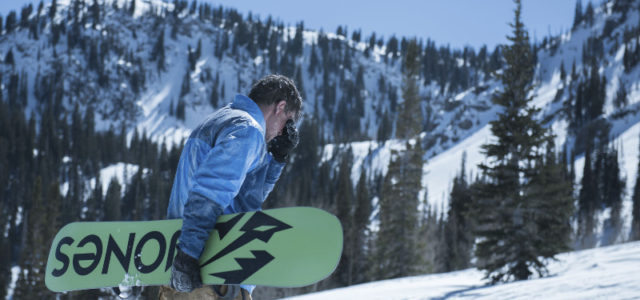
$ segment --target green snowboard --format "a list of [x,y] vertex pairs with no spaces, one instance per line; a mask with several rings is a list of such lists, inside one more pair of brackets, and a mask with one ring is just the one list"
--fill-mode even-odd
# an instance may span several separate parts
[[[203,284],[243,284],[284,287],[298,287],[312,284],[330,275],[335,269],[341,256],[343,240],[342,227],[336,217],[322,210],[308,207],[293,207],[254,212],[226,215],[220,217],[206,245],[200,261]],[[162,220],[158,221],[105,222],[79,222],[68,224],[59,231],[54,240],[49,255],[46,271],[45,281],[48,288],[56,292],[106,287],[127,286],[169,285],[171,266],[176,253],[176,246],[183,220]]]

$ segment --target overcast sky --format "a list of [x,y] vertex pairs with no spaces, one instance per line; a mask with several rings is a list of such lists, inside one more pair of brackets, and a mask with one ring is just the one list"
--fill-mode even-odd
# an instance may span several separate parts
[[[430,38],[439,45],[448,45],[458,48],[468,45],[477,49],[483,45],[493,48],[498,44],[507,42],[506,35],[510,33],[509,23],[513,20],[513,10],[515,6],[512,0],[321,0],[311,1],[303,0],[205,0],[211,3],[235,8],[245,15],[250,11],[264,19],[269,15],[292,26],[303,20],[306,28],[318,30],[322,28],[327,32],[334,32],[339,25],[347,26],[349,34],[356,29],[361,29],[365,38],[373,32],[387,40],[391,35],[423,38]],[[523,0],[523,19],[531,37],[541,41],[548,34],[556,35],[569,29],[572,25],[576,0]],[[0,0],[0,13],[4,16],[11,10],[17,10],[27,3],[40,3],[33,0]],[[604,0],[591,0],[596,5]],[[582,0],[583,8],[590,0]]]

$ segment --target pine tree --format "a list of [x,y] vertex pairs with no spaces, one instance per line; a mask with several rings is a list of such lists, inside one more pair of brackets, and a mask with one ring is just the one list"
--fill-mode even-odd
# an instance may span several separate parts
[[[547,191],[545,187],[555,175],[555,161],[544,156],[546,145],[550,147],[553,136],[535,118],[540,109],[531,106],[532,82],[534,72],[533,55],[531,51],[528,34],[521,20],[521,1],[516,0],[515,21],[510,25],[513,29],[513,35],[508,37],[512,44],[503,48],[506,64],[502,74],[497,75],[504,85],[504,91],[495,94],[491,101],[503,108],[496,121],[491,121],[491,130],[497,142],[483,145],[482,149],[490,164],[480,164],[479,166],[487,180],[475,190],[473,213],[476,224],[475,231],[480,240],[476,248],[477,264],[479,269],[485,270],[488,277],[495,283],[500,281],[528,279],[532,274],[531,268],[541,276],[546,274],[544,259],[552,258],[559,252],[567,249],[568,236],[562,235],[570,230],[569,218],[573,212],[568,204],[572,201],[562,186]],[[549,227],[558,230],[561,239],[553,241],[553,234],[540,234]]]
[[363,168],[360,177],[356,186],[355,205],[354,209],[353,224],[354,230],[353,243],[356,255],[353,268],[353,283],[359,283],[366,282],[368,279],[367,274],[369,274],[369,263],[368,259],[370,254],[366,247],[370,233],[368,228],[370,216],[372,212],[372,205],[367,185],[366,172]]
[[[0,235],[0,298],[5,298],[8,286],[11,281],[11,274],[10,270],[11,264],[11,243],[4,235]],[[4,220],[1,224],[5,224]],[[1,218],[4,219],[4,216]]]
[[47,196],[47,201],[43,200],[42,178],[38,176],[34,183],[32,199],[27,206],[29,209],[25,216],[27,226],[26,235],[25,248],[30,250],[23,253],[21,261],[22,272],[17,284],[15,297],[19,299],[29,299],[33,298],[46,299],[55,299],[55,295],[48,290],[45,285],[45,274],[46,264],[49,250],[48,247],[51,243],[57,229],[57,209],[56,205],[60,204],[58,187],[53,185],[48,189]]
[[595,214],[597,206],[599,189],[598,188],[597,176],[595,176],[593,171],[591,147],[588,147],[585,153],[585,159],[583,172],[583,176],[581,182],[581,188],[578,200],[578,223],[576,243],[576,248],[581,249],[591,248],[595,246],[596,242],[595,235]]
[[391,54],[391,58],[395,58],[398,57],[398,48],[399,46],[398,39],[397,39],[394,34],[389,40],[387,44],[386,52],[385,54],[385,58],[389,56],[389,54]]
[[98,48],[97,43],[94,42],[90,42],[90,44],[89,48],[90,48],[87,68],[90,70],[94,70],[94,71],[98,70]]
[[220,98],[218,93],[217,84],[214,84],[214,85],[211,92],[209,101],[211,105],[214,109],[218,107],[219,98]]
[[421,254],[421,258],[423,262],[423,271],[429,273],[434,273],[443,272],[447,269],[444,265],[444,259],[446,259],[443,255],[445,241],[444,238],[445,233],[444,226],[444,211],[439,213],[431,206],[427,202],[426,192],[422,200],[423,208],[421,212],[420,229],[419,237],[421,245],[424,249]]
[[[10,162],[8,155],[9,149],[9,144],[11,143],[8,120],[9,118],[5,103],[2,101],[2,97],[0,92],[0,140],[10,142],[0,144],[0,165],[5,166],[9,166],[5,172],[0,172],[0,185],[4,186],[8,186],[9,174],[9,170],[11,169]],[[11,266],[11,242],[4,234],[0,234],[0,298],[6,298],[7,288],[11,280],[11,274],[10,270]],[[7,224],[9,206],[7,202],[3,201],[0,201],[0,224]]]
[[301,99],[306,99],[306,93],[304,87],[302,70],[300,66],[299,65],[296,69],[295,76],[295,83],[297,88],[298,88],[300,95],[303,98]]
[[85,217],[86,221],[100,221],[103,219],[104,205],[103,197],[102,184],[101,179],[99,171],[95,180],[95,187],[91,195],[87,201],[87,211]]
[[415,138],[415,140],[407,140],[404,152],[392,151],[392,159],[389,164],[388,172],[384,179],[383,190],[380,200],[380,229],[377,239],[376,269],[374,271],[379,279],[392,278],[414,274],[423,270],[424,265],[420,261],[421,244],[417,241],[419,230],[417,209],[419,202],[419,194],[422,187],[421,181],[422,177],[423,152],[419,134],[422,125],[420,109],[415,110],[419,105],[418,83],[419,79],[419,48],[415,39],[409,43],[404,59],[403,94],[404,102],[397,126],[397,137],[407,139]]
[[604,221],[602,239],[601,245],[605,246],[615,243],[620,233],[622,225],[621,213],[622,207],[622,198],[624,191],[625,183],[624,179],[620,177],[620,170],[618,160],[618,151],[615,149],[604,149],[599,155],[599,162],[600,172],[598,181],[600,184],[600,194],[602,198],[600,202],[606,207],[610,209],[609,218]]
[[164,32],[164,28],[160,28],[158,38],[154,45],[150,56],[151,60],[157,60],[157,66],[158,70],[163,71],[165,70],[165,55]]
[[573,29],[574,29],[582,22],[583,18],[583,12],[581,0],[578,0],[576,3],[574,17],[573,25]]
[[374,279],[387,279],[408,276],[420,273],[424,269],[420,259],[421,249],[419,248],[418,233],[418,214],[417,209],[419,201],[418,195],[421,187],[422,167],[422,153],[418,144],[412,146],[408,141],[405,145],[409,150],[400,152],[392,150],[392,158],[389,164],[388,172],[384,179],[379,205],[380,230],[377,235],[375,261],[373,265]]
[[4,33],[8,34],[12,33],[15,28],[16,28],[17,18],[15,11],[11,10],[13,11],[10,11],[6,18],[5,23],[5,28],[6,32]]
[[310,60],[308,70],[310,76],[314,76],[319,69],[319,59],[316,52],[316,45],[317,44],[313,43],[310,52]]
[[630,234],[629,239],[633,241],[640,240],[640,156],[639,158],[638,169],[636,176],[636,181],[632,197],[632,218]]
[[176,117],[179,119],[184,121],[186,116],[186,106],[185,102],[181,97],[178,101],[177,106],[175,111],[176,113]]
[[15,66],[15,62],[13,52],[10,48],[6,55],[4,61],[5,64],[10,65],[13,67]]
[[291,44],[291,54],[295,56],[297,56],[302,55],[303,49],[303,40],[304,24],[305,23],[301,22],[297,24],[296,25],[296,29],[295,33],[294,38]]
[[388,120],[390,119],[389,115],[387,111],[385,111],[381,118],[382,119],[378,128],[377,135],[376,134],[377,140],[378,142],[382,142],[388,140],[390,137],[392,128],[392,121]]
[[463,155],[460,174],[455,177],[449,200],[449,208],[444,226],[444,240],[442,260],[444,265],[444,271],[450,272],[451,271],[465,269],[469,267],[471,262],[471,254],[473,243],[473,237],[471,233],[471,222],[468,217],[469,210],[471,202],[471,191],[468,184],[465,172],[466,158],[466,151]]
[[341,258],[340,263],[336,272],[339,277],[339,283],[342,285],[349,285],[353,284],[353,275],[354,263],[357,258],[357,249],[355,249],[354,240],[355,233],[353,223],[353,215],[352,211],[354,204],[353,185],[351,179],[352,160],[353,160],[351,148],[349,146],[342,155],[339,170],[337,176],[337,184],[335,196],[336,207],[336,215],[345,229],[344,244],[343,254]]
[[130,4],[128,12],[129,12],[129,15],[133,16],[136,10],[136,0],[131,0],[131,4]]
[[583,17],[589,26],[592,26],[594,21],[594,10],[593,5],[591,1],[589,1],[585,10],[584,16]]
[[188,68],[187,70],[183,78],[183,79],[180,92],[180,96],[181,98],[186,95],[190,92],[190,79],[191,81],[190,75],[190,71]]
[[121,216],[125,219],[138,221],[141,220],[145,220],[146,210],[146,189],[145,182],[142,177],[143,168],[139,168],[135,175],[133,177],[130,184],[126,185],[125,195],[122,200],[122,211],[125,213]]
[[[571,178],[567,174],[567,166],[557,158],[553,141],[547,144],[546,155],[539,158],[537,162],[540,166],[537,172],[525,189],[529,195],[527,201],[532,202],[532,210],[533,214],[529,216],[535,220],[538,230],[531,240],[536,247],[537,254],[546,258],[551,257],[562,251],[568,251],[572,232],[570,220],[575,211]],[[540,270],[543,266],[537,265],[536,269],[541,277],[543,274]]]
[[197,45],[196,48],[194,55],[195,55],[195,59],[197,60],[201,57],[202,51],[202,43],[201,39],[198,39]]
[[619,80],[619,86],[618,90],[616,94],[616,98],[614,100],[614,104],[616,108],[620,109],[624,108],[627,104],[628,103],[626,87],[622,81],[623,80]]
[[420,50],[416,40],[414,39],[409,42],[404,59],[404,66],[402,92],[402,96],[404,100],[398,118],[396,133],[396,137],[402,139],[414,138],[419,134],[422,128],[422,111],[420,107],[419,83],[420,67]]
[[51,19],[51,20],[53,24],[53,19],[55,18],[57,10],[57,0],[53,0],[51,3],[51,5],[49,11],[49,16]]
[[115,177],[111,179],[105,198],[105,214],[104,221],[120,221],[121,209],[121,186]]
[[421,129],[421,115],[415,115],[415,108],[419,103],[418,87],[419,65],[419,51],[416,41],[412,40],[409,44],[404,59],[403,96],[404,100],[401,110],[401,115],[397,124],[397,137],[402,138],[416,138],[415,143],[407,141],[406,150],[401,152],[393,151],[388,172],[384,179],[382,193],[380,197],[380,230],[377,237],[374,270],[374,277],[380,279],[411,275],[424,270],[424,266],[421,262],[420,248],[421,244],[418,240],[418,221],[417,208],[419,200],[418,195],[421,189],[422,167],[422,149],[420,139],[418,135]]
[[101,22],[101,18],[100,15],[101,11],[101,7],[97,0],[94,0],[90,8],[90,9],[92,16],[93,21],[92,26],[93,29],[96,29],[98,24],[102,23]]

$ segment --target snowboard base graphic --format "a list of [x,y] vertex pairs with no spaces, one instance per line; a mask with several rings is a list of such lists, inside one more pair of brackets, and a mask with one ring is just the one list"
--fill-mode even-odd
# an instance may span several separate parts
[[[336,217],[322,210],[308,207],[292,207],[253,212],[220,216],[200,258],[203,284],[243,284],[284,287],[298,287],[312,284],[327,277],[335,270],[341,256],[343,240],[342,226]],[[47,263],[45,281],[48,288],[54,292],[121,286],[169,285],[171,269],[183,220],[177,220],[105,222],[79,222],[68,224],[60,230],[54,239]]]

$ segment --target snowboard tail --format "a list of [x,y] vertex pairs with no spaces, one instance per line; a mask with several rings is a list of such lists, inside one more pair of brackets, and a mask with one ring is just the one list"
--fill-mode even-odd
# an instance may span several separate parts
[[[308,207],[285,208],[220,216],[200,258],[201,273],[203,284],[243,284],[284,287],[298,287],[312,284],[329,276],[336,268],[342,252],[343,236],[342,227],[336,217],[322,210]],[[170,273],[183,220],[173,220],[113,222],[79,222],[68,224],[60,230],[54,239],[48,258],[45,280],[48,289],[57,292],[107,287],[126,286],[169,285]]]

